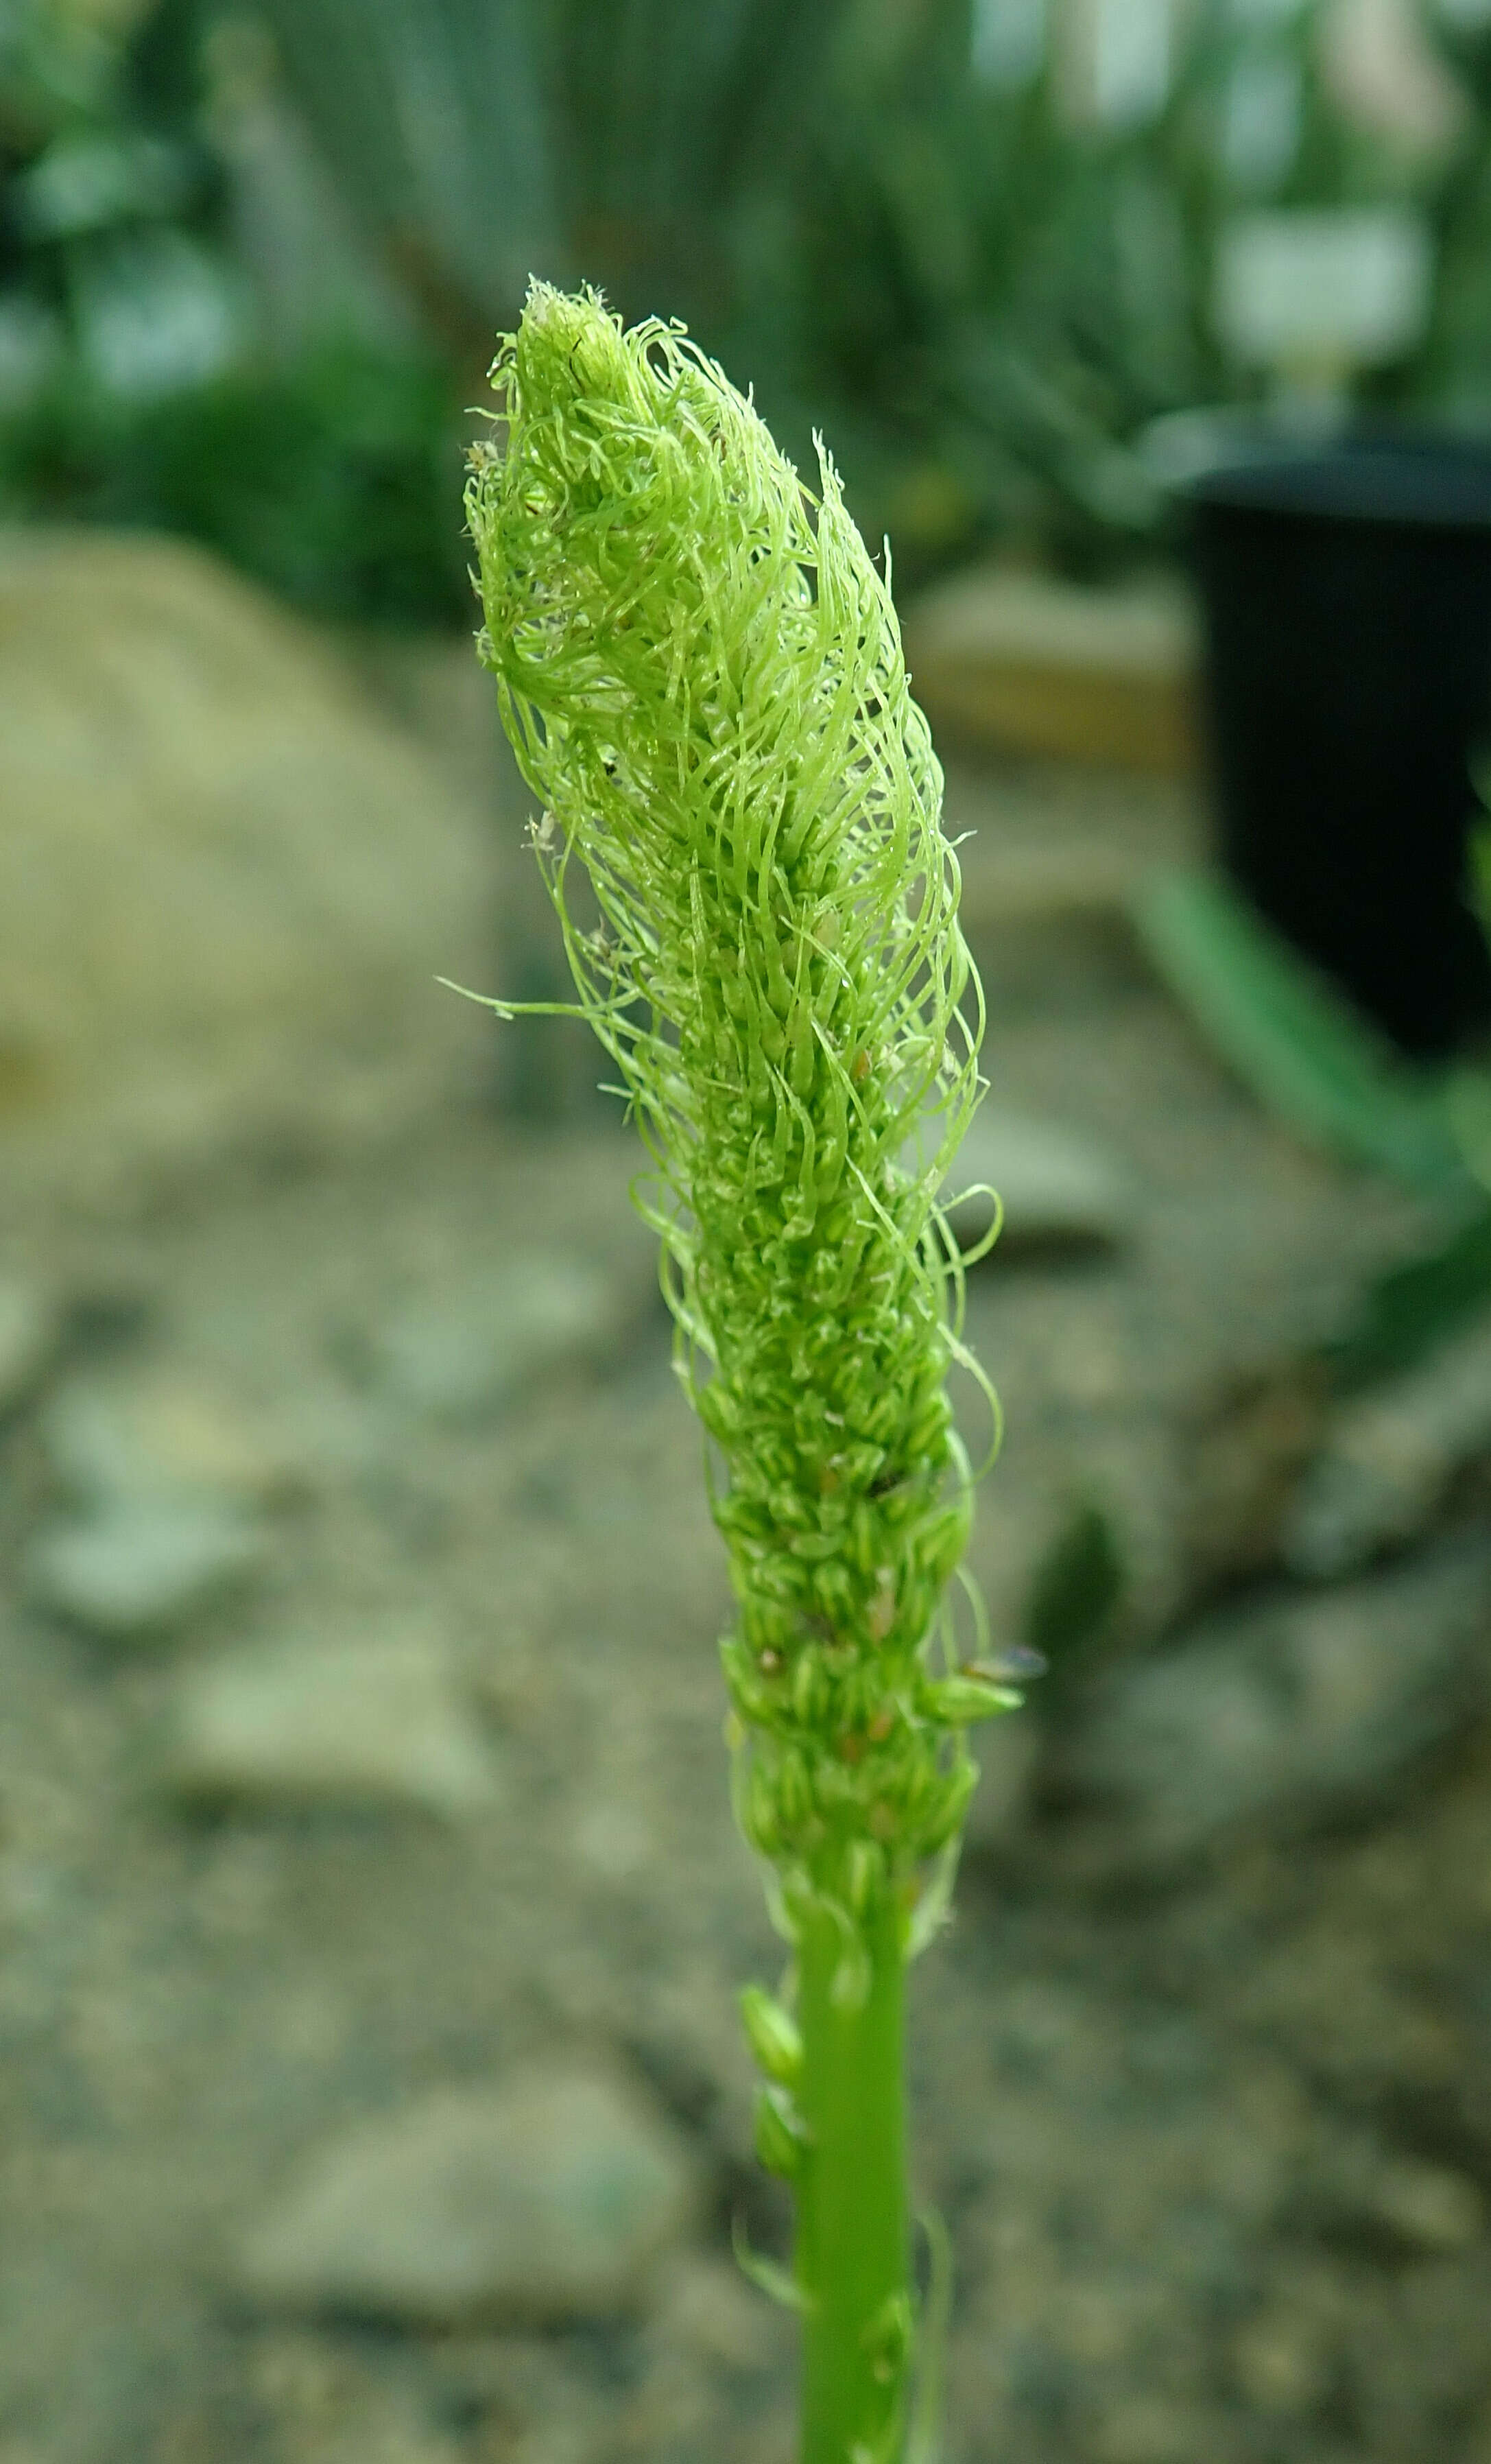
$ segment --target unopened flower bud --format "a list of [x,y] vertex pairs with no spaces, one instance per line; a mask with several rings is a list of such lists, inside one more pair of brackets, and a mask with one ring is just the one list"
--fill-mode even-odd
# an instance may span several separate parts
[[800,2075],[803,2056],[802,2041],[796,2022],[781,2003],[761,1988],[752,1984],[741,1991],[739,2005],[744,2030],[755,2060],[772,2081],[790,2087]]
[[931,1683],[924,1688],[921,1700],[925,1716],[938,1726],[962,1728],[1021,1706],[1022,1697],[1008,1687],[991,1683],[982,1676],[970,1672],[961,1672]]
[[800,2173],[808,2144],[806,2129],[787,2091],[778,2084],[758,2088],[755,2105],[755,2145],[758,2159],[766,2169],[789,2180]]

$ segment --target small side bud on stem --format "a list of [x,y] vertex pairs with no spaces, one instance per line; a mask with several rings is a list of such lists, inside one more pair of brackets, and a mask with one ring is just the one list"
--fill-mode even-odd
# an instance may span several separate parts
[[800,2077],[804,2057],[800,2031],[787,2010],[760,1987],[749,1986],[741,1991],[739,2005],[746,2036],[756,2064],[771,2080],[789,2087]]

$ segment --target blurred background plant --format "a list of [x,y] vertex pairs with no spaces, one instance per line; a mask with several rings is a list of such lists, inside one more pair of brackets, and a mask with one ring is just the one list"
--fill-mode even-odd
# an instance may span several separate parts
[[0,500],[13,514],[164,529],[199,538],[289,597],[331,613],[449,623],[464,611],[464,555],[452,508],[459,484],[458,395],[449,371],[345,229],[333,190],[289,119],[274,117],[267,34],[183,0],[135,7],[15,0],[0,17]]
[[222,186],[217,165],[198,127],[197,47],[172,41],[174,11],[37,5],[37,0],[11,0],[0,19],[0,116],[5,208],[0,298],[0,381],[11,403],[58,387],[135,403],[208,380],[232,359],[242,322],[237,282],[221,247]]
[[1142,443],[1161,413],[1257,398],[1279,374],[1230,297],[1238,226],[1302,209],[1388,213],[1392,264],[1427,267],[1426,301],[1344,375],[1358,398],[1476,423],[1491,413],[1491,8],[1462,0],[826,0],[810,11],[783,0],[5,0],[0,9],[0,490],[11,512],[154,525],[199,535],[296,599],[329,611],[426,622],[465,616],[464,550],[449,515],[454,468],[493,332],[514,319],[529,274],[601,280],[625,314],[677,313],[744,377],[791,450],[830,429],[866,530],[889,533],[908,582],[992,541],[1082,573],[1153,554],[1162,508]]

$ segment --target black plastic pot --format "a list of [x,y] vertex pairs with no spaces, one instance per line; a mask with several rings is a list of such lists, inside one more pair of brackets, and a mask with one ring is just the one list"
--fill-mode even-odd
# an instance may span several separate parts
[[1491,960],[1463,898],[1467,831],[1480,810],[1472,774],[1482,749],[1491,756],[1491,450],[1436,439],[1367,436],[1297,452],[1275,447],[1192,477],[1183,488],[1208,634],[1210,724],[1222,851],[1228,869],[1263,913],[1326,970],[1412,1055],[1444,1054],[1491,1016]]

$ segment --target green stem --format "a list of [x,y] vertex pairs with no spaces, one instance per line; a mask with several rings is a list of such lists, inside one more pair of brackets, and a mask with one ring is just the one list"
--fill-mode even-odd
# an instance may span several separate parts
[[797,2277],[806,2302],[803,2320],[800,2464],[848,2464],[867,2453],[881,2464],[901,2414],[910,2356],[910,2240],[906,2183],[903,2055],[905,1963],[900,1922],[891,1907],[869,1921],[862,1940],[869,1961],[867,1993],[852,2008],[834,1996],[845,1951],[844,1934],[829,1918],[807,1922],[799,1944],[799,2016],[803,2041],[803,2068],[797,2096],[808,2141],[797,2187]]

